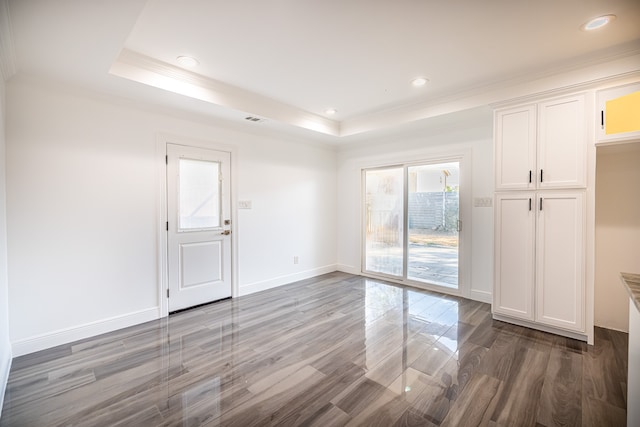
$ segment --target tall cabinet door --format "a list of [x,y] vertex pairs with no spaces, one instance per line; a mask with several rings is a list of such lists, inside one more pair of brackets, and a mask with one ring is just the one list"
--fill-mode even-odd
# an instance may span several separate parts
[[536,105],[526,105],[525,106],[497,111],[495,117],[495,157],[496,179],[495,186],[497,191],[506,190],[526,190],[535,188],[536,150]]
[[583,240],[585,223],[584,214],[584,192],[576,191],[574,192],[539,192],[537,197],[538,211],[537,243],[536,248],[537,267],[536,274],[536,322],[569,330],[584,332],[584,251]]
[[495,212],[495,271],[493,312],[526,320],[534,320],[533,304],[534,300],[535,222],[535,193],[531,192],[496,193]]
[[537,188],[541,189],[556,188],[577,188],[586,186],[586,147],[585,100],[584,94],[553,100],[538,104],[538,127],[537,168],[536,172]]

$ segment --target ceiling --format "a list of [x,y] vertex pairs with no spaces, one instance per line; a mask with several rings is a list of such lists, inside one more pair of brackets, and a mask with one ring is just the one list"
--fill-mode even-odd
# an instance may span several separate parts
[[[336,144],[362,133],[373,134],[439,115],[419,113],[432,106],[474,91],[497,87],[503,83],[605,58],[613,52],[640,52],[640,1],[636,0],[393,0],[274,0],[250,1],[194,0],[0,0],[7,2],[16,74],[43,76],[89,89],[209,118],[263,127]],[[604,14],[614,14],[618,17],[607,27],[591,32],[582,31],[579,27],[589,19]],[[188,70],[175,60],[183,54],[197,58],[199,66]],[[422,75],[430,80],[424,87],[412,87],[411,80]],[[247,115],[264,119],[264,123],[245,122]],[[392,111],[396,120],[379,120]],[[327,115],[326,108],[336,108],[337,114]],[[478,114],[486,114],[488,110],[479,108]]]

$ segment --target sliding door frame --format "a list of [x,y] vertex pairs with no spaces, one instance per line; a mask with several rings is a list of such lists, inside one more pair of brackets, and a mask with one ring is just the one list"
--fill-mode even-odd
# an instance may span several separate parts
[[[471,170],[471,149],[453,151],[446,153],[423,156],[418,160],[361,165],[360,170],[360,199],[361,213],[360,232],[361,236],[360,255],[360,268],[362,276],[381,279],[396,283],[446,294],[469,297],[471,292],[470,274],[471,268],[471,198],[472,191]],[[459,162],[460,170],[459,217],[461,228],[459,232],[458,255],[458,289],[420,281],[408,279],[408,247],[409,243],[408,214],[408,167],[449,162]],[[366,184],[365,175],[367,171],[379,169],[397,168],[403,167],[403,256],[402,277],[394,276],[389,274],[366,271]]]

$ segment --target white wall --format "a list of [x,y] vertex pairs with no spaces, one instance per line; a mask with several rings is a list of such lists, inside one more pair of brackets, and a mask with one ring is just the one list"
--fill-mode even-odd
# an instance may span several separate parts
[[640,273],[640,142],[629,144],[597,148],[596,185],[595,248],[595,324],[602,327],[624,331],[628,330],[628,295],[621,284],[619,276],[621,272]]
[[6,198],[5,175],[6,166],[5,151],[5,110],[5,83],[0,74],[0,414],[2,411],[5,390],[10,368],[12,355],[12,350],[10,342],[9,325],[8,287],[7,274],[7,247],[6,224]]
[[[36,83],[28,78],[14,78],[7,86],[7,204],[10,322],[14,354],[21,354],[157,317],[159,312],[158,301],[157,193],[158,185],[156,139],[159,132],[187,138],[233,145],[237,148],[237,200],[252,200],[254,209],[238,212],[239,266],[238,277],[241,294],[336,269],[334,232],[336,208],[335,183],[336,154],[333,150],[298,141],[283,141],[143,110],[53,85]],[[293,255],[299,255],[300,264],[293,265]]]
[[[471,198],[480,197],[493,197],[492,124],[492,117],[489,111],[485,121],[468,123],[463,121],[444,130],[441,129],[405,137],[390,137],[384,140],[344,147],[340,151],[338,157],[338,265],[340,270],[356,274],[360,272],[361,230],[360,174],[361,168],[404,162],[410,162],[467,150],[471,150]],[[471,226],[471,260],[470,282],[471,298],[491,302],[493,274],[493,208],[471,208],[471,222],[465,226]]]
[[[252,201],[252,209],[238,209],[238,220],[241,226],[239,231],[240,295],[246,294],[319,274],[336,270],[335,236],[336,218],[336,152],[327,148],[312,148],[294,144],[271,142],[242,147],[239,154],[242,161],[239,180],[239,199]],[[299,264],[293,265],[293,257],[298,256]]]

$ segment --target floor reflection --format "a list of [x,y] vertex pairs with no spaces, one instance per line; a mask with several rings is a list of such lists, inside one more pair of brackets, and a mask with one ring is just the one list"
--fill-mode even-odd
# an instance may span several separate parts
[[[409,288],[390,285],[379,281],[366,279],[365,283],[366,343],[366,376],[397,395],[410,406],[419,402],[425,414],[430,414],[429,421],[439,425],[447,414],[451,406],[468,380],[468,369],[478,365],[479,357],[470,359],[469,355],[478,349],[472,345],[463,345],[474,327],[462,320],[473,321],[473,315],[483,307],[479,304],[461,299],[413,290]],[[385,339],[379,339],[382,332]],[[377,371],[386,371],[386,375]]]
[[[168,325],[169,368],[186,370],[193,381],[167,381],[168,401],[181,407],[168,408],[168,412],[178,412],[183,424],[230,419],[247,413],[259,417],[263,407],[285,405],[299,394],[329,381],[334,369],[345,369],[339,364],[346,364],[360,374],[360,378],[335,395],[333,403],[348,402],[349,393],[361,393],[375,384],[388,390],[378,395],[400,396],[409,404],[427,399],[439,407],[436,413],[447,415],[444,408],[456,397],[461,379],[458,373],[465,349],[459,347],[459,333],[464,333],[465,328],[459,324],[460,301],[455,298],[394,285],[377,280],[362,278],[354,289],[363,291],[339,301],[303,299],[284,293],[272,299],[272,310],[264,310],[263,316],[254,316],[255,303],[238,300],[218,304],[202,310],[212,319],[194,332],[190,319],[171,318]],[[294,310],[285,316],[279,311],[287,308]],[[347,320],[348,329],[336,330]],[[350,344],[347,352],[342,349],[345,341]],[[251,421],[246,415],[242,415],[246,423]]]

